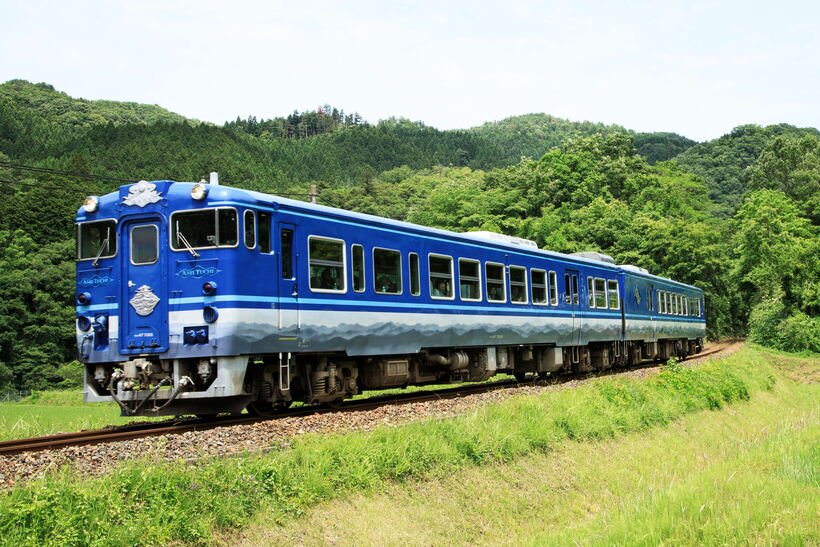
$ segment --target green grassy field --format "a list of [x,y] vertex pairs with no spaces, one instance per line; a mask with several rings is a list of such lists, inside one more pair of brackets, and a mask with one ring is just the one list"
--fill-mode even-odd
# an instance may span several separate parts
[[769,353],[766,359],[777,368],[778,382],[774,390],[757,392],[749,401],[716,412],[702,411],[690,414],[669,425],[599,441],[558,443],[552,451],[505,463],[463,469],[451,475],[409,483],[394,484],[375,492],[359,493],[321,504],[295,520],[273,525],[262,512],[244,532],[224,535],[225,544],[328,544],[393,545],[407,544],[670,545],[807,545],[820,543],[820,390],[817,385],[820,361]]
[[789,357],[748,347],[729,358],[693,368],[673,366],[644,381],[605,377],[580,387],[514,398],[453,419],[424,421],[366,432],[327,436],[309,435],[297,438],[289,449],[194,464],[127,463],[104,478],[83,479],[66,470],[0,496],[0,539],[15,544],[143,544],[232,542],[261,543],[301,542],[384,543],[680,543],[817,542],[818,486],[817,430],[818,416],[817,359]]
[[153,418],[128,418],[119,416],[120,411],[115,403],[85,404],[81,391],[54,391],[38,392],[17,402],[8,402],[0,403],[0,440],[16,439],[57,433],[78,431],[84,429],[96,429],[109,425],[121,425],[135,421],[151,420]]

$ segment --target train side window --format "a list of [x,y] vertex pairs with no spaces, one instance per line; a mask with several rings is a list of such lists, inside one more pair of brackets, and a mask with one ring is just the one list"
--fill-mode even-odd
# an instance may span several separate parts
[[606,280],[601,278],[595,278],[595,307],[601,309],[607,309],[607,301]]
[[558,296],[557,273],[554,271],[549,271],[549,284],[550,304],[554,306],[558,306]]
[[293,230],[289,229],[281,229],[280,233],[281,251],[281,273],[283,279],[293,279]]
[[256,247],[256,217],[253,211],[249,210],[246,210],[243,215],[244,233],[244,243],[247,248],[252,249]]
[[375,291],[380,294],[401,294],[402,290],[401,263],[401,252],[394,250],[379,248],[373,248],[373,271]]
[[590,308],[596,308],[595,300],[594,279],[595,278],[591,277],[587,277],[587,282],[588,288],[587,286],[588,306]]
[[410,285],[411,295],[416,296],[420,296],[420,276],[419,257],[417,253],[410,253],[409,257],[410,265]]
[[346,292],[344,240],[314,236],[308,236],[308,255],[310,279],[310,289],[316,292],[331,292],[342,293]]
[[158,258],[158,231],[157,226],[153,225],[133,226],[130,235],[130,260],[133,265],[146,265],[155,263]]
[[459,276],[460,298],[466,301],[481,301],[482,297],[481,290],[480,267],[480,262],[475,260],[461,258],[459,261]]
[[364,252],[363,246],[359,244],[354,244],[352,247],[352,260],[353,290],[356,292],[364,292],[365,288],[365,275]]
[[698,317],[702,317],[703,316],[702,305],[702,299],[699,297],[698,296],[697,303]]
[[428,255],[429,277],[429,284],[430,294],[432,298],[443,299],[454,299],[453,280],[453,259],[449,256],[431,254]]
[[267,212],[259,212],[257,219],[258,243],[258,250],[262,253],[271,253],[271,215]]
[[524,304],[528,303],[527,290],[526,269],[518,266],[509,266],[510,286],[510,299],[512,303],[520,304]]
[[547,282],[546,273],[544,270],[534,269],[530,269],[530,282],[532,293],[532,301],[534,305],[547,305]]
[[658,298],[658,312],[661,314],[665,314],[665,300],[664,293],[663,291],[659,291],[657,292]]
[[609,309],[616,310],[620,310],[619,289],[619,282],[616,280],[607,280],[608,298],[608,303]]
[[688,316],[689,314],[689,299],[688,297],[682,299],[683,307],[684,305],[683,311],[683,315]]
[[488,302],[506,302],[506,288],[504,272],[505,268],[503,264],[488,262],[485,265],[485,282]]
[[677,294],[673,294],[673,311],[674,315],[679,315],[680,313],[679,300],[679,295]]

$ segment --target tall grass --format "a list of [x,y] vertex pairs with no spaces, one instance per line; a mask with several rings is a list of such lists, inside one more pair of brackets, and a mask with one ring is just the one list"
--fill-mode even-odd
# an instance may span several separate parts
[[348,492],[373,490],[388,482],[448,474],[463,467],[510,461],[528,454],[545,452],[558,441],[602,439],[659,426],[693,411],[719,408],[748,398],[759,391],[773,388],[775,374],[761,352],[749,348],[725,360],[698,367],[668,366],[657,377],[646,380],[603,379],[575,389],[551,391],[537,396],[516,397],[499,404],[482,407],[470,414],[447,420],[429,420],[396,427],[382,427],[370,432],[325,436],[312,435],[297,438],[291,448],[272,453],[198,463],[165,465],[150,462],[128,463],[104,478],[82,479],[67,471],[16,489],[0,497],[0,539],[15,544],[58,544],[207,542],[214,530],[241,527],[262,507],[273,520],[297,516],[316,503]]

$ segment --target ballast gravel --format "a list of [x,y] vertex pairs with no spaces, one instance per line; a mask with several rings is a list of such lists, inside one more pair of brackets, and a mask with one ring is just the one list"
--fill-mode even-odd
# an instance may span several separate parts
[[[593,380],[594,376],[553,384],[535,384],[468,395],[459,398],[388,404],[375,409],[326,413],[297,417],[288,417],[248,424],[221,427],[204,431],[196,431],[86,446],[79,446],[0,457],[0,489],[8,489],[16,485],[67,467],[85,476],[104,474],[120,463],[137,459],[158,462],[182,461],[193,462],[205,457],[226,456],[287,448],[295,437],[310,433],[321,434],[371,430],[386,424],[393,425],[430,418],[441,419],[466,413],[482,405],[500,402],[509,398],[542,393],[551,390],[572,388]],[[686,366],[707,360],[726,357],[740,348],[742,343],[725,344],[720,352],[702,358],[685,361]],[[655,366],[626,371],[618,374],[619,377],[642,378],[657,374],[661,368]]]

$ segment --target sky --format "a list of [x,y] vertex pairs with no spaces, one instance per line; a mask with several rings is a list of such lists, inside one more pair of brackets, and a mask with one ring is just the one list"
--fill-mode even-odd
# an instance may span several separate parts
[[741,124],[787,123],[820,128],[820,2],[781,1],[777,2],[627,1],[597,2],[579,1],[506,2],[486,1],[257,1],[22,1],[0,0],[0,82],[15,79],[48,83],[74,97],[154,103],[185,116],[220,124],[241,117],[269,118],[328,104],[361,115],[371,123],[389,117],[403,117],[442,129],[465,128],[519,114],[543,112],[571,120],[613,123],[638,131],[672,131],[700,141],[716,138]]

